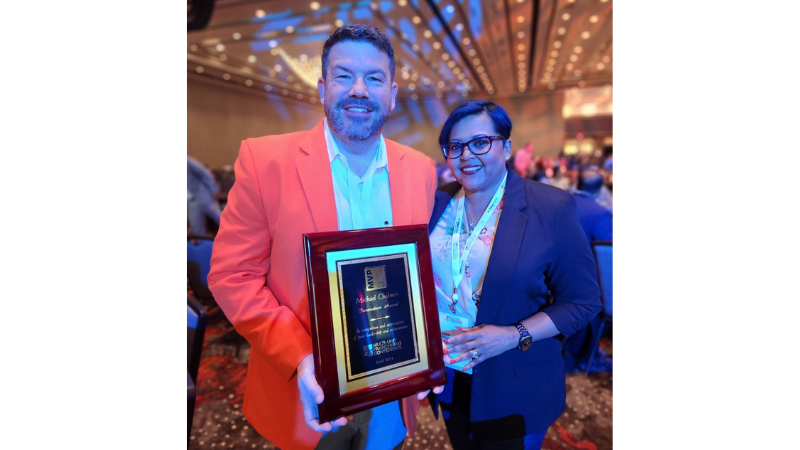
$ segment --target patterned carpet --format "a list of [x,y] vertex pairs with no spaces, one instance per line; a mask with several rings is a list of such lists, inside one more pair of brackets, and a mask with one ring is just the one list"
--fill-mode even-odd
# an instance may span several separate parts
[[[230,324],[219,311],[212,310],[209,318],[197,382],[197,396],[192,429],[189,445],[189,450],[228,449],[275,449],[276,447],[258,434],[249,424],[241,412],[247,363],[250,349],[248,344],[238,339]],[[587,375],[582,372],[567,374],[567,407],[563,415],[549,428],[542,448],[548,450],[562,449],[599,450],[612,450],[612,372],[604,371]],[[429,406],[424,405],[420,410],[414,439],[407,439],[402,449],[451,449],[442,419],[435,420]],[[594,367],[609,367],[612,350],[611,339],[602,339]]]

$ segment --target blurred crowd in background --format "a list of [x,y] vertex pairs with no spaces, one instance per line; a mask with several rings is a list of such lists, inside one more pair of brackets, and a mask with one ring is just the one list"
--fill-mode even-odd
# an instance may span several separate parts
[[[572,193],[578,205],[579,212],[592,209],[592,203],[598,204],[613,214],[613,153],[611,145],[603,147],[602,151],[588,154],[561,155],[553,157],[535,155],[535,145],[528,143],[512,153],[512,157],[507,164],[509,170],[513,170],[525,178],[557,187]],[[219,223],[219,214],[226,204],[228,193],[235,182],[233,167],[229,165],[216,169],[212,169],[191,157],[187,157],[187,207],[188,233],[192,235],[205,236],[215,236]],[[612,240],[610,213],[600,226],[596,225],[598,221],[594,219],[582,220],[589,240]],[[455,180],[444,161],[438,161],[436,165],[439,185]]]

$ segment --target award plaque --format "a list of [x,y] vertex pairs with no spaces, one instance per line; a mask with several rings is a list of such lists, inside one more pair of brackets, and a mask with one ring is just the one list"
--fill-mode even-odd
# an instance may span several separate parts
[[427,228],[423,225],[304,234],[304,245],[316,379],[323,391],[325,399],[318,407],[320,422],[326,422],[415,394],[446,383]]

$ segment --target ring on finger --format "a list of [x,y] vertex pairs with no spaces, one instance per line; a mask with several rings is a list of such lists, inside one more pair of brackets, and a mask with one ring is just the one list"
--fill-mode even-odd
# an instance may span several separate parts
[[472,354],[472,360],[474,360],[478,358],[479,356],[477,349],[473,349]]

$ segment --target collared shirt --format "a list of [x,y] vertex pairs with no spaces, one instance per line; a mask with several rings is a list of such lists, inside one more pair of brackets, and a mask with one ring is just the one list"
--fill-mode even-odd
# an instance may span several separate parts
[[[474,325],[481,296],[484,277],[493,245],[495,233],[504,202],[503,199],[492,213],[486,224],[479,232],[478,238],[474,243],[468,256],[464,275],[458,288],[458,300],[455,305],[456,313],[469,316]],[[457,211],[456,204],[458,198],[463,195],[463,188],[453,198],[448,205],[430,235],[431,256],[438,309],[445,312],[450,312],[449,308],[452,304],[453,276],[451,260],[452,256],[451,248]],[[459,242],[463,251],[469,234],[472,230],[468,224],[468,220],[464,220]]]
[[346,156],[342,153],[338,142],[329,129],[326,118],[324,122],[324,129],[328,153],[331,167],[339,230],[349,230],[393,226],[389,182],[387,153],[384,138],[380,136],[377,152],[366,171],[362,177],[357,176],[348,165]]

